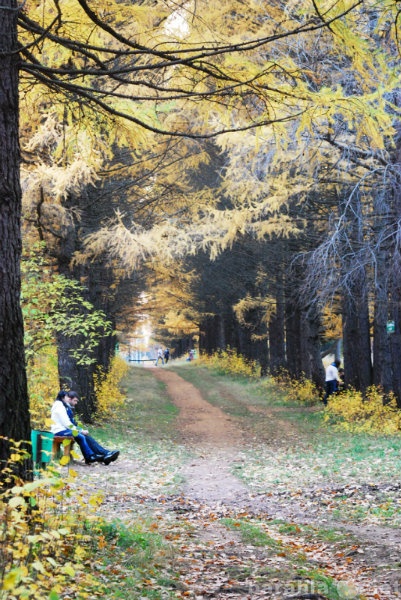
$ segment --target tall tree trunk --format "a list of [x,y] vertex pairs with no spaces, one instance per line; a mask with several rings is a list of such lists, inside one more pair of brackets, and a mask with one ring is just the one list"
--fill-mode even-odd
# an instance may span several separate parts
[[[2,471],[10,455],[10,447],[9,440],[21,441],[30,439],[30,422],[24,351],[24,338],[23,323],[20,302],[21,210],[19,131],[17,27],[18,8],[16,0],[4,0],[0,9],[0,269],[1,273],[0,288],[0,462]],[[32,480],[32,461],[26,460],[12,464],[13,473],[25,480]],[[30,446],[25,444],[26,448],[30,450]]]
[[299,335],[301,343],[301,370],[307,378],[311,380],[319,390],[323,390],[325,375],[321,355],[320,339],[321,329],[321,315],[317,305],[313,304],[304,308],[301,312],[300,325],[301,325]]
[[342,304],[343,308],[342,312],[343,320],[343,347],[345,371],[345,383],[355,388],[364,392],[372,383],[372,371],[370,337],[370,330],[367,293],[364,273],[359,273],[353,279],[352,292],[348,291],[344,294]]
[[374,328],[373,359],[373,383],[381,387],[386,394],[392,390],[392,365],[390,345],[390,338],[386,326],[390,316],[390,304],[389,273],[391,269],[392,243],[388,233],[392,223],[391,211],[387,197],[382,192],[375,200],[375,212],[377,216],[376,232],[377,246],[375,258],[376,269],[375,276]]
[[[401,408],[401,371],[400,367],[401,345],[401,248],[401,175],[400,171],[401,163],[401,125],[398,121],[396,128],[397,132],[395,137],[396,149],[394,157],[394,162],[396,166],[394,178],[393,192],[395,217],[393,221],[395,229],[394,232],[394,241],[392,257],[391,288],[391,294],[390,317],[394,322],[394,331],[390,336],[391,361],[392,365],[392,390],[396,396],[398,407]],[[397,106],[401,107],[401,93],[398,91],[396,99]]]
[[301,325],[300,323],[301,313],[299,308],[293,300],[291,295],[286,298],[285,316],[286,330],[286,342],[287,364],[288,372],[291,378],[298,378],[302,370],[301,361],[301,340],[300,336],[301,332]]
[[200,327],[201,333],[201,349],[207,353],[205,354],[211,354],[219,349],[224,348],[224,334],[221,315],[215,314],[217,315],[209,316],[202,320]]
[[342,291],[343,348],[345,371],[345,383],[364,392],[372,383],[372,370],[367,280],[365,268],[361,259],[360,250],[363,246],[364,235],[363,230],[365,225],[362,213],[360,198],[357,191],[348,198],[346,203],[341,203],[340,209],[342,214],[347,234],[343,240],[344,248],[342,252],[342,279],[344,283]]
[[96,399],[94,389],[93,374],[95,369],[95,365],[79,365],[71,353],[77,343],[76,339],[72,342],[70,338],[59,335],[57,339],[58,359],[58,366],[60,385],[63,388],[67,388],[75,391],[79,394],[80,400],[77,406],[77,411],[82,417],[85,423],[91,423],[96,409]]
[[388,334],[391,338],[391,358],[393,367],[392,370],[393,376],[392,389],[396,397],[398,407],[401,408],[401,368],[399,367],[401,354],[401,287],[398,278],[393,283],[392,298],[394,304],[392,308],[392,314],[394,322],[394,332]]
[[269,334],[270,356],[270,373],[273,375],[278,374],[283,369],[287,367],[286,359],[285,338],[285,318],[284,295],[282,276],[283,275],[279,274],[277,280],[276,305],[276,309],[269,322]]

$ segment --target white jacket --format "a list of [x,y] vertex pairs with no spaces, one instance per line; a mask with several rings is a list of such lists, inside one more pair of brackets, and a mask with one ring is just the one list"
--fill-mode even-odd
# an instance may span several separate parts
[[71,429],[76,428],[71,422],[68,416],[67,411],[65,407],[61,401],[57,400],[54,403],[51,410],[51,417],[52,423],[51,428],[51,432],[55,434],[62,431],[66,429]]

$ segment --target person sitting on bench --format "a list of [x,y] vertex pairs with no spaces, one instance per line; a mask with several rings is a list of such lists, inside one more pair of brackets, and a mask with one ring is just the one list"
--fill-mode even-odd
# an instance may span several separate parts
[[[119,450],[110,451],[102,447],[95,439],[90,436],[88,431],[78,427],[73,414],[73,408],[78,400],[78,394],[72,391],[68,392],[63,390],[58,393],[51,410],[51,415],[52,423],[51,430],[54,435],[61,436],[73,436],[80,448],[87,465],[96,462],[101,462],[107,465],[116,460],[119,455]],[[75,431],[79,433],[74,435]]]

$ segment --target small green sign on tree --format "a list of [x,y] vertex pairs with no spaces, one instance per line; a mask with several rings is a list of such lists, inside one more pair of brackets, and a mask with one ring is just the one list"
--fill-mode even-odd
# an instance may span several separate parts
[[386,330],[388,334],[391,334],[395,332],[395,322],[392,320],[388,321],[387,320],[386,326]]

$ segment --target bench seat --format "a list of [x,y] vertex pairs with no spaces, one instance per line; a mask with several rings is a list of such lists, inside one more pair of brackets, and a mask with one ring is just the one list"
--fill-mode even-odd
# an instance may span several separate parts
[[[52,452],[52,456],[54,460],[61,456],[59,455],[70,456],[70,452],[75,442],[74,436],[58,436],[55,434],[53,439]],[[64,443],[66,441],[70,442],[68,444]]]

